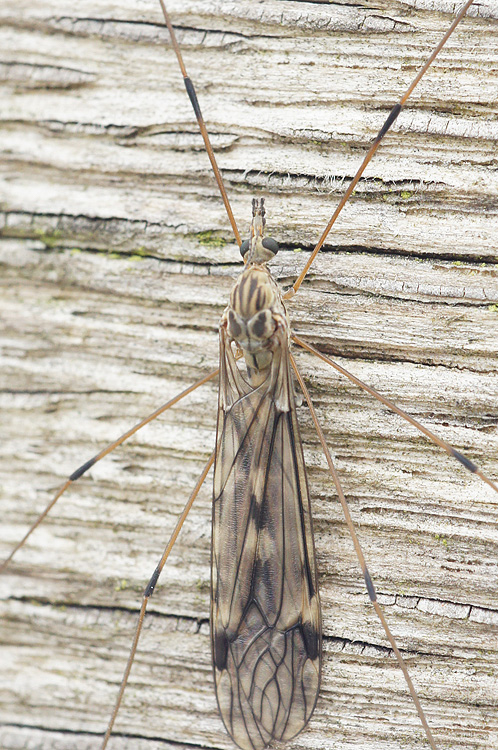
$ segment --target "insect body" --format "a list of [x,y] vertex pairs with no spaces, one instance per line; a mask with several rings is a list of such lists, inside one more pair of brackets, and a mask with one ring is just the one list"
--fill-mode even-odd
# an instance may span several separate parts
[[[219,709],[227,730],[240,747],[254,750],[266,747],[272,739],[289,740],[303,729],[313,712],[320,686],[321,622],[308,487],[296,411],[289,355],[289,325],[281,294],[264,262],[275,254],[265,248],[263,201],[253,204],[254,214],[246,267],[233,290],[220,328],[220,385],[213,511],[211,632],[215,683]],[[230,344],[233,340],[242,348],[247,366],[246,378],[239,370]]]

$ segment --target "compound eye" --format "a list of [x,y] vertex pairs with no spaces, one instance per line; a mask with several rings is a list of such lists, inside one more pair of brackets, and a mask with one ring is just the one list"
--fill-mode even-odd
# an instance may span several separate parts
[[268,237],[267,237],[262,240],[262,243],[263,247],[274,255],[276,255],[279,249],[279,246],[277,241],[272,238]]
[[249,240],[244,240],[241,245],[240,248],[240,252],[242,257],[244,258],[245,254],[249,251],[250,244]]

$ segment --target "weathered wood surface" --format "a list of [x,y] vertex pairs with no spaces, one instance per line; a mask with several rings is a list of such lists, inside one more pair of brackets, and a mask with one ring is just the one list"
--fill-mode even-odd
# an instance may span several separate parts
[[[1,551],[6,555],[69,473],[145,414],[217,366],[217,322],[240,264],[156,2],[84,2],[5,0],[0,7],[2,276],[1,449]],[[481,2],[426,77],[370,168],[290,310],[296,330],[454,444],[496,479],[498,475],[497,70],[498,6]],[[284,285],[294,278],[383,119],[453,18],[454,0],[366,0],[360,5],[303,2],[175,0],[169,4],[241,229],[247,231],[252,195],[266,196],[269,227],[283,246],[273,268]],[[1,748],[97,748],[116,694],[141,594],[179,511],[214,444],[215,383],[186,399],[75,484],[1,579]],[[309,356],[297,353],[336,460],[374,579],[441,749],[498,747],[498,496],[393,415]],[[299,408],[311,482],[325,626],[323,690],[310,728],[288,747],[393,750],[425,747],[420,724],[368,599],[307,410]],[[111,748],[232,747],[215,710],[208,637],[210,484],[198,500],[156,593]]]

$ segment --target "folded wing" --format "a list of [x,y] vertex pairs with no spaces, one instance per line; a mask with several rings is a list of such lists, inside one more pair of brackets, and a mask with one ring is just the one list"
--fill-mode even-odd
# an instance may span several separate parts
[[248,384],[239,370],[231,349],[222,334],[220,388],[213,510],[211,631],[216,692],[221,715],[227,730],[237,745],[245,750],[262,750],[274,739],[286,741],[299,733],[311,718],[319,690],[321,655],[321,621],[311,523],[309,495],[292,385],[288,349],[284,346],[276,351],[267,378],[256,390]]

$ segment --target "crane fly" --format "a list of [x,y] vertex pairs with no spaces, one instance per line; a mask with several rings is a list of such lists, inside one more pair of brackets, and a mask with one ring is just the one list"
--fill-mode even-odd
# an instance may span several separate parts
[[[221,325],[220,355],[220,393],[213,515],[213,561],[211,630],[215,683],[220,711],[227,730],[241,748],[264,748],[272,739],[289,740],[306,726],[314,709],[320,682],[320,652],[321,630],[308,492],[292,382],[294,363],[289,347],[290,329],[282,297],[265,264],[275,253],[276,245],[264,235],[265,211],[263,200],[253,202],[253,222],[249,240],[239,243],[247,265],[233,292]],[[377,607],[375,591],[360,551],[360,559],[370,597]],[[71,475],[73,482],[94,465],[93,459]],[[472,472],[476,466],[458,452],[452,454]],[[154,589],[162,564],[147,588],[146,601]],[[279,496],[281,516],[267,500]],[[312,415],[314,411],[303,382],[299,381]],[[186,86],[198,112],[198,103],[193,89]],[[329,464],[338,493],[342,494],[333,467]],[[235,359],[243,352],[245,370]],[[438,747],[426,727],[431,747]],[[207,476],[210,460],[200,480]],[[303,343],[298,335],[293,341]]]

